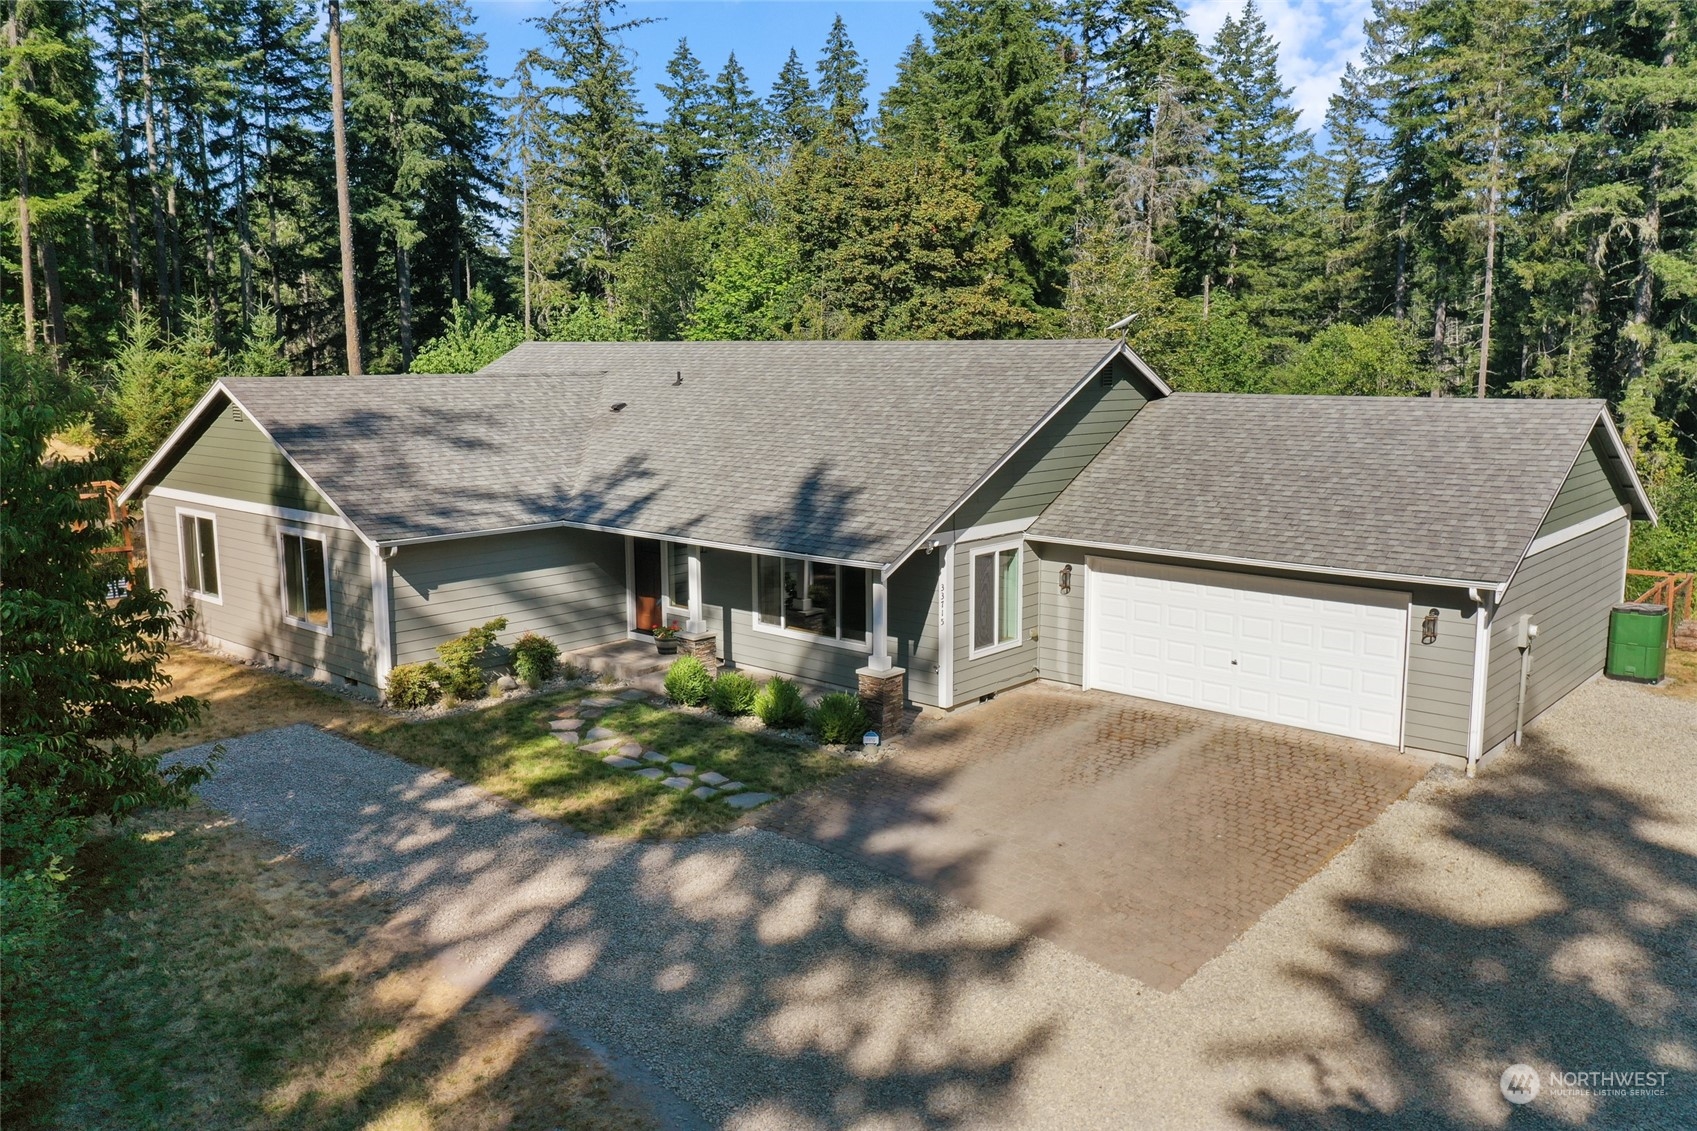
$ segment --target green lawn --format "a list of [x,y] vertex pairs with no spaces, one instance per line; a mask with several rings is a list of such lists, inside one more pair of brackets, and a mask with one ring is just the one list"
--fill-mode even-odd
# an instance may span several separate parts
[[[422,722],[409,720],[319,689],[299,680],[178,648],[166,665],[175,693],[194,695],[209,704],[206,715],[190,730],[153,741],[150,752],[210,742],[304,721],[423,766],[441,769],[584,832],[627,837],[680,837],[726,828],[741,815],[721,802],[700,800],[601,763],[600,757],[560,743],[547,728],[560,709],[606,692],[584,689],[527,698]],[[716,718],[666,710],[641,702],[621,704],[596,721],[674,759],[719,772],[756,789],[787,796],[846,771],[853,763],[837,755],[736,728]]]
[[[725,827],[742,815],[719,800],[702,800],[602,763],[600,754],[582,752],[557,740],[548,725],[563,708],[599,693],[589,690],[574,690],[425,722],[355,729],[350,736],[415,763],[439,768],[585,832],[624,836],[685,837]],[[600,725],[700,770],[714,770],[757,789],[785,796],[831,778],[853,765],[840,756],[739,729],[719,720],[637,703],[623,703],[587,725]]]

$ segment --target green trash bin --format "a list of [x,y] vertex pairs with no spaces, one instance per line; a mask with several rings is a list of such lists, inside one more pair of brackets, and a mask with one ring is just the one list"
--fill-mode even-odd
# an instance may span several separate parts
[[1665,673],[1668,610],[1665,605],[1649,603],[1622,603],[1614,606],[1611,612],[1608,651],[1605,672],[1612,678],[1652,683],[1660,681]]

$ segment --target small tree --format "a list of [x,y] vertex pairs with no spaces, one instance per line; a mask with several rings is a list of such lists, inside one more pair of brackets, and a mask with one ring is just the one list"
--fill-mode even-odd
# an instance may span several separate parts
[[133,589],[109,604],[108,588],[125,575],[120,557],[95,553],[110,534],[101,525],[104,505],[77,497],[91,475],[87,464],[44,461],[47,440],[82,408],[72,388],[36,362],[0,344],[0,367],[8,373],[0,409],[0,479],[3,483],[0,530],[0,639],[1,766],[7,791],[52,792],[66,814],[115,818],[142,806],[183,801],[203,770],[160,770],[158,756],[138,753],[140,743],[195,720],[202,705],[188,697],[161,698],[171,679],[160,668],[178,619],[161,590]]
[[170,681],[160,668],[176,618],[159,590],[134,590],[109,603],[108,586],[125,575],[119,556],[94,553],[110,533],[98,525],[105,507],[77,496],[91,476],[88,464],[45,461],[46,442],[87,407],[43,362],[0,340],[0,544],[0,821],[0,902],[6,909],[0,937],[0,1000],[6,1037],[0,1069],[0,1106],[9,1117],[55,1077],[63,1043],[50,1038],[64,1022],[62,971],[56,961],[58,932],[68,909],[64,887],[87,821],[101,816],[113,820],[144,806],[182,803],[208,770],[198,767],[161,770],[159,755],[140,752],[141,742],[194,720],[202,706],[190,697],[162,698]]

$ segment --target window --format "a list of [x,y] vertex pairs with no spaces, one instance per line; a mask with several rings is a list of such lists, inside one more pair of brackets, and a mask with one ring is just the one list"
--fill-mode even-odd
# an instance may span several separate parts
[[755,624],[759,627],[790,631],[855,644],[866,644],[868,636],[868,603],[869,573],[864,569],[802,559],[760,556],[755,559]]
[[1020,631],[1021,593],[1021,552],[1018,545],[977,550],[972,556],[972,587],[971,598],[973,633],[972,652],[976,654],[1017,645]]
[[665,543],[668,596],[669,603],[677,609],[687,610],[689,605],[689,585],[688,554],[685,546],[674,543]]
[[320,538],[294,531],[285,531],[280,534],[283,562],[284,618],[294,624],[324,632],[330,632],[330,616],[328,590],[328,563],[325,542]]
[[215,520],[211,515],[179,511],[180,541],[184,594],[196,595],[221,604]]

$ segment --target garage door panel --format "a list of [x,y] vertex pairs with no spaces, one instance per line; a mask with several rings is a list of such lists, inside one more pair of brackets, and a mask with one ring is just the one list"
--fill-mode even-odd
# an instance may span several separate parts
[[1392,744],[1400,743],[1408,595],[1183,567],[1091,559],[1089,590],[1094,596],[1085,638],[1092,686]]

